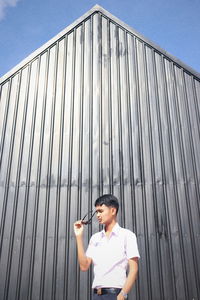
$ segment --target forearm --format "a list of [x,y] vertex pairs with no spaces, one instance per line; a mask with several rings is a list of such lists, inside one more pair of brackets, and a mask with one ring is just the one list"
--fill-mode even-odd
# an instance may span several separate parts
[[138,268],[134,268],[134,270],[129,271],[129,273],[127,277],[126,281],[123,287],[123,291],[127,294],[128,294],[135,282],[137,278]]
[[138,271],[138,259],[136,258],[134,258],[129,260],[129,272],[125,283],[122,289],[122,292],[118,295],[117,300],[123,300],[126,298],[122,295],[124,294],[128,294],[130,291],[136,280]]
[[86,257],[84,248],[82,236],[76,236],[77,247],[78,255],[78,259],[80,267],[81,270],[83,271],[87,271],[90,265],[90,262],[88,258]]

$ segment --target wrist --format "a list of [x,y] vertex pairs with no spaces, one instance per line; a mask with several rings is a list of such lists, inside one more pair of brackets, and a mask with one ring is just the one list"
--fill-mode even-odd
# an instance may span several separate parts
[[81,234],[74,235],[76,236],[76,239],[81,240],[83,236],[82,232]]
[[80,245],[78,246],[83,245],[83,237],[81,236],[76,236],[76,241],[77,245]]
[[129,294],[125,293],[122,289],[121,292],[120,292],[122,296],[126,299],[127,299],[128,295]]

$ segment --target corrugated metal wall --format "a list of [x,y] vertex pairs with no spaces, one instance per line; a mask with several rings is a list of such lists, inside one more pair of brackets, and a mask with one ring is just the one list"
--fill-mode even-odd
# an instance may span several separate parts
[[[200,79],[176,63],[115,21],[103,10],[99,8],[99,12],[93,12],[49,47],[27,63],[1,83],[0,92],[0,271],[0,299],[5,300],[48,299],[89,300],[92,272],[80,273],[77,265],[75,240],[73,232],[73,222],[85,214],[93,205],[94,200],[101,194],[111,192],[120,198],[121,208],[119,215],[119,223],[136,232],[141,255],[139,277],[136,285],[130,294],[129,299],[146,300],[200,300],[200,184]],[[100,228],[95,221],[85,232],[85,244],[92,233]]]

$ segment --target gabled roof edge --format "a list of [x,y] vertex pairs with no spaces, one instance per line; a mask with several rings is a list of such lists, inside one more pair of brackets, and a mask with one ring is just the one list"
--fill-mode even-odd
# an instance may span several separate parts
[[72,23],[69,25],[55,36],[52,38],[47,42],[40,47],[35,50],[29,55],[14,67],[4,75],[1,77],[0,78],[0,84],[14,74],[21,68],[32,60],[54,43],[61,38],[80,23],[84,21],[86,19],[91,15],[97,11],[97,12],[103,9],[98,5],[96,5],[93,7],[83,15],[77,19]]
[[122,21],[100,6],[98,5],[96,5],[92,8],[95,8],[104,15],[111,19],[122,27],[123,27],[128,31],[132,33],[147,44],[155,49],[159,52],[166,56],[170,59],[172,60],[181,67],[188,71],[188,72],[192,74],[199,79],[200,79],[200,73],[195,70],[191,67],[186,64],[182,61],[165,50],[158,45],[147,38],[133,28]]
[[152,47],[159,52],[167,57],[181,67],[199,79],[200,79],[200,73],[195,70],[168,52],[163,49],[158,45],[153,42],[122,21],[103,8],[97,4],[94,6],[87,12],[83,15],[77,19],[63,30],[47,42],[32,53],[29,55],[13,68],[0,78],[0,84],[13,74],[15,73],[22,67],[32,60],[42,52],[58,40],[68,32],[71,30],[90,16],[96,12],[100,12],[101,13],[128,31],[132,33],[147,44]]

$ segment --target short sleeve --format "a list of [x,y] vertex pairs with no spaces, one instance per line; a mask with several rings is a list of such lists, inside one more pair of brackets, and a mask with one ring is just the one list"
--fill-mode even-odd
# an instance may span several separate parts
[[126,255],[128,259],[136,257],[140,258],[139,252],[138,248],[136,235],[132,232],[128,230],[126,232]]
[[93,258],[94,252],[94,247],[95,249],[94,244],[93,237],[91,237],[89,243],[88,247],[86,251],[86,256],[90,258]]

